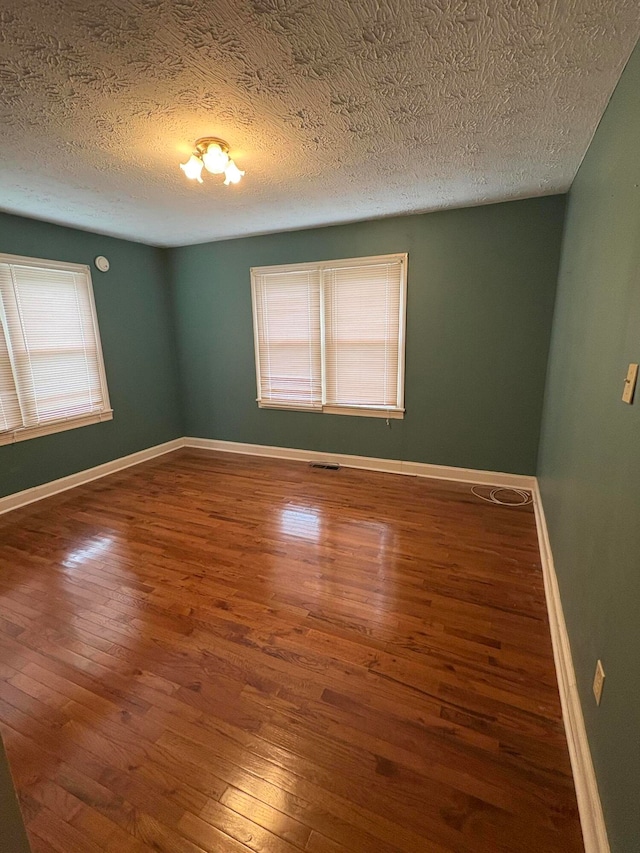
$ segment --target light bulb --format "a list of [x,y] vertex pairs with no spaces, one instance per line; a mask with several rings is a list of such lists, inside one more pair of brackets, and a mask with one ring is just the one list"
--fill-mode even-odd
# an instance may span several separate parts
[[229,161],[229,154],[223,150],[219,144],[215,143],[208,144],[207,150],[203,153],[202,158],[205,167],[211,174],[221,174],[225,169]]
[[179,165],[184,172],[187,178],[196,180],[200,183],[203,183],[201,175],[203,167],[203,163],[200,158],[192,154],[187,162]]
[[228,185],[232,183],[235,184],[239,182],[242,176],[244,176],[245,172],[241,170],[239,170],[233,160],[229,160],[229,162],[225,170],[225,179],[224,184]]

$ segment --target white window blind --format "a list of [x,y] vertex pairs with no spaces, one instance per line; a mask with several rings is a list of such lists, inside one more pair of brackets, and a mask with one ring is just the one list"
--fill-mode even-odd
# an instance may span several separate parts
[[104,419],[111,414],[109,403],[88,267],[0,255],[0,442],[4,443],[65,428],[72,424]]
[[320,411],[400,417],[404,411],[404,350],[407,255],[389,255],[340,261],[252,269],[252,282],[258,401],[261,407],[305,409]]
[[292,272],[255,274],[254,281],[255,330],[260,354],[259,381],[263,399],[274,405],[295,405],[320,408],[322,400],[320,324],[320,277],[317,270]]

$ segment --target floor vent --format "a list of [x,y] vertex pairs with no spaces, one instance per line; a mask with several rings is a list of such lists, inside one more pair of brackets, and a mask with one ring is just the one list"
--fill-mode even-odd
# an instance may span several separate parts
[[316,463],[312,462],[308,465],[313,468],[331,470],[339,470],[341,466],[337,463],[322,463],[318,462]]

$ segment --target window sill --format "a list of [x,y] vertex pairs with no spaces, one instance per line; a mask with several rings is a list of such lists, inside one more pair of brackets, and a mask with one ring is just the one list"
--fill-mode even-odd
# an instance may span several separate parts
[[269,403],[258,401],[259,408],[287,411],[295,411],[367,417],[371,417],[387,419],[404,419],[405,409],[391,409],[358,407],[340,407],[334,406],[312,407],[308,407],[292,405],[281,405],[274,403]]
[[45,424],[39,426],[0,433],[0,446],[14,443],[51,434],[73,429],[113,419],[113,410],[107,410],[99,413]]

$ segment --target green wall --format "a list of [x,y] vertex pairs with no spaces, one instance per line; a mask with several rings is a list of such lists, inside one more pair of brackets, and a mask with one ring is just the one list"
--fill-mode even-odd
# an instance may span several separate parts
[[[564,211],[564,198],[559,196],[213,243],[176,249],[171,255],[187,435],[193,436],[529,474],[535,473],[544,384]],[[249,267],[390,253],[409,252],[408,307],[406,365],[406,418],[387,425],[383,419],[258,409],[256,391]]]
[[183,431],[178,394],[174,331],[165,251],[125,241],[0,213],[0,252],[80,263],[92,264],[98,254],[107,255],[112,266],[107,274],[100,273],[92,265],[92,276],[108,384],[114,420],[0,447],[0,497],[94,466],[182,435]]
[[[640,848],[640,388],[632,407],[620,402],[627,364],[640,361],[640,46],[627,66],[570,192],[549,367],[541,445],[540,474],[542,492],[583,709],[613,853],[636,853]],[[597,659],[601,658],[607,675],[601,705],[597,707],[590,689]]]
[[[496,205],[164,250],[0,213],[0,252],[91,264],[96,254],[107,254],[112,266],[107,274],[92,273],[114,421],[0,447],[0,496],[20,491],[182,435],[188,435],[523,473],[534,473],[564,207],[563,197],[550,197]],[[252,265],[316,260],[409,251],[408,310],[405,419],[387,425],[382,419],[259,410],[256,403],[249,269]]]

